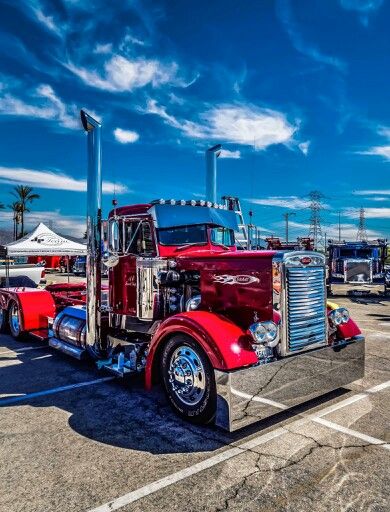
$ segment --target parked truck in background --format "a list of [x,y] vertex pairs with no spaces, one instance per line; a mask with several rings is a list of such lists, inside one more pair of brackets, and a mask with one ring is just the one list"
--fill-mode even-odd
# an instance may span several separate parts
[[[223,205],[195,200],[155,200],[144,204],[116,207],[108,215],[107,240],[101,241],[101,213],[100,124],[82,111],[82,121],[89,139],[87,293],[76,285],[53,285],[45,290],[11,289],[0,291],[0,328],[8,327],[15,338],[27,332],[48,340],[51,346],[78,358],[88,357],[99,362],[99,367],[120,376],[144,372],[147,390],[155,383],[161,384],[174,411],[188,420],[199,423],[214,422],[221,427],[232,431],[350,383],[364,375],[364,337],[346,309],[326,301],[325,256],[311,251],[237,251],[233,233],[238,230],[236,214]],[[101,294],[101,258],[109,269],[108,294]]]
[[328,280],[328,293],[357,293],[361,294],[376,291],[387,294],[389,284],[386,275],[385,263],[387,255],[387,251],[388,245],[386,240],[379,239],[372,241],[359,241],[353,242],[349,241],[337,242],[329,241],[328,250],[329,277]]

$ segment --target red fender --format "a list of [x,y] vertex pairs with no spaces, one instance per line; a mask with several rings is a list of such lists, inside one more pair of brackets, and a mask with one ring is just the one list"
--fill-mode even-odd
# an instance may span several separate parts
[[[358,326],[351,317],[348,322],[337,327],[338,335],[339,333],[340,338],[347,339],[361,334],[361,331]],[[327,310],[328,316],[331,311],[340,307],[338,304],[328,301],[327,302]]]
[[257,357],[251,346],[249,336],[238,326],[223,316],[203,311],[195,311],[181,313],[168,318],[160,326],[151,341],[145,372],[145,385],[148,390],[152,385],[152,370],[157,349],[166,338],[179,333],[183,333],[189,335],[203,348],[209,359],[213,368],[223,370],[231,370],[258,363]]
[[9,288],[0,290],[0,302],[3,307],[8,307],[9,302],[12,300],[16,300],[20,308],[21,320],[21,327],[22,331],[30,331],[48,328],[47,318],[55,316],[55,304],[51,294],[48,291],[31,288],[25,288]]
[[348,322],[339,326],[338,327],[338,331],[340,335],[341,338],[347,339],[361,334],[361,331],[355,322],[351,317]]

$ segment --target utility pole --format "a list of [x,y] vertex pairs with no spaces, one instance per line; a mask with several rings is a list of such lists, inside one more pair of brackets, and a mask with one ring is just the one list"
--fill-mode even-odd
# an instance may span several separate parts
[[367,233],[365,225],[365,211],[363,207],[361,207],[359,213],[359,221],[357,235],[357,241],[366,241],[367,239]]
[[339,235],[338,237],[340,243],[341,241],[341,213],[339,210],[338,215],[338,235]]
[[252,231],[253,225],[252,220],[253,216],[253,212],[251,209],[249,212],[249,217],[250,221],[248,227],[248,241],[247,246],[248,244],[248,250],[251,250],[252,246]]
[[285,237],[286,243],[288,243],[289,235],[289,217],[296,215],[294,212],[286,212],[288,213],[284,213],[283,216],[285,220]]
[[310,223],[309,234],[309,238],[311,235],[314,240],[314,249],[317,250],[318,248],[318,244],[322,237],[321,222],[321,218],[320,213],[323,208],[322,203],[323,194],[318,191],[312,191],[309,195],[310,201],[310,205],[309,207],[311,211]]

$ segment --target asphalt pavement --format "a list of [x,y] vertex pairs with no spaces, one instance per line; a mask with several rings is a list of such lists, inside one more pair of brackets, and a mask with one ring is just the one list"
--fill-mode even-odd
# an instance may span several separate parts
[[151,392],[144,391],[142,379],[116,380],[87,363],[72,359],[31,338],[18,342],[6,335],[0,336],[0,512],[107,512],[111,510],[132,511],[218,511],[225,510],[248,511],[384,512],[390,510],[390,485],[389,476],[390,454],[390,301],[379,297],[333,298],[335,302],[347,307],[366,335],[366,374],[363,379],[322,398],[276,416],[238,433],[228,434],[214,427],[195,427],[176,418],[158,387]]

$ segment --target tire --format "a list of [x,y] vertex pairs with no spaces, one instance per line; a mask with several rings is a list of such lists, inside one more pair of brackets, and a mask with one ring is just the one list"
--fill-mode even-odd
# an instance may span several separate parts
[[6,332],[7,326],[7,310],[5,309],[0,308],[0,333],[2,333]]
[[213,369],[209,360],[201,348],[191,337],[184,335],[176,335],[169,340],[162,350],[160,368],[164,389],[171,406],[179,416],[195,424],[208,424],[214,419],[216,410],[216,387]]
[[11,301],[8,310],[8,324],[11,335],[16,339],[21,339],[23,334],[21,320],[20,308],[16,301]]

